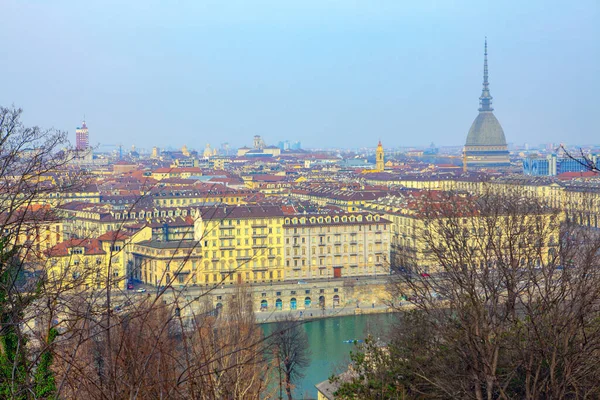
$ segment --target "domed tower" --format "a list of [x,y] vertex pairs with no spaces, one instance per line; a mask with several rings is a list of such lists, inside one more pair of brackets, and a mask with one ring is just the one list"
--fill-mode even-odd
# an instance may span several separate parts
[[189,157],[190,155],[190,153],[186,145],[182,145],[184,146],[181,148],[182,155],[186,157]]
[[464,149],[463,160],[465,167],[501,167],[510,165],[509,154],[505,137],[504,132],[499,122],[493,113],[492,102],[493,98],[490,93],[488,78],[487,47],[487,40],[486,38],[484,53],[484,68],[483,87],[480,102],[479,114],[473,122],[469,131]]
[[384,150],[381,141],[379,141],[376,151],[376,170],[380,172],[384,172]]

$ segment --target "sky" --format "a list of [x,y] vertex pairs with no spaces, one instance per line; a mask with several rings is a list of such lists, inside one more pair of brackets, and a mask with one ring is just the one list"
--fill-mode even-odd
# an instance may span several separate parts
[[496,115],[504,129],[508,143],[536,145],[549,142],[573,144],[600,143],[598,112],[600,85],[600,2],[596,0],[559,1],[549,0],[506,1],[354,0],[85,0],[0,0],[2,51],[0,59],[0,105],[22,107],[24,123],[68,131],[74,143],[75,131],[85,114],[91,144],[170,148],[203,148],[208,142],[214,147],[228,141],[232,147],[252,144],[252,136],[261,135],[267,144],[300,140],[304,148],[329,147],[355,148],[375,146],[380,139],[386,147],[463,145],[477,110],[481,90],[484,36],[488,38],[490,87]]

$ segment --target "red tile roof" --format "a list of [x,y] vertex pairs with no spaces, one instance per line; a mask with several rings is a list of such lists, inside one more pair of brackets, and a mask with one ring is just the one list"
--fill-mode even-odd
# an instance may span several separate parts
[[69,250],[75,248],[83,247],[84,250],[82,255],[106,255],[105,251],[102,248],[100,240],[96,239],[71,239],[66,241],[59,243],[53,247],[48,251],[48,255],[52,257],[56,257],[67,256],[71,254]]

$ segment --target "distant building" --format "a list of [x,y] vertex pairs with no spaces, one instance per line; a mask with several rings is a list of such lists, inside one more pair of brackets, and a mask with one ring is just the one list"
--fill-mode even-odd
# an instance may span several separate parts
[[493,113],[492,102],[492,97],[489,90],[487,55],[487,39],[485,43],[484,60],[484,73],[482,94],[480,98],[480,104],[479,113],[470,128],[464,149],[463,160],[465,167],[497,167],[510,165],[509,156],[506,140],[503,130],[499,122]]
[[76,150],[87,150],[89,147],[89,135],[85,120],[84,120],[81,127],[77,127],[76,132]]
[[255,135],[254,137],[254,141],[253,146],[254,144],[254,149],[259,150],[261,150],[266,147],[264,140],[262,139],[260,135]]
[[228,142],[226,142],[221,144],[221,153],[224,155],[230,155],[230,146]]
[[428,148],[423,151],[423,155],[428,155],[428,156],[432,155],[436,155],[439,153],[439,149],[437,148],[433,142],[432,142]]
[[577,157],[559,156],[556,154],[552,154],[545,157],[530,156],[523,159],[523,172],[525,175],[536,176],[555,176],[570,172],[585,172],[589,170],[588,163],[590,161],[596,163],[598,156],[593,154],[587,161],[584,157]]
[[383,172],[385,167],[384,160],[384,149],[383,149],[381,141],[379,141],[376,152],[376,170],[379,172]]
[[237,152],[237,157],[276,157],[280,155],[281,151],[280,147],[276,146],[267,146],[265,142],[260,135],[254,135],[253,148],[250,148],[246,146],[239,148]]
[[186,145],[184,145],[181,149],[181,153],[186,157],[190,157],[190,153]]
[[286,151],[290,149],[290,142],[287,140],[283,141],[279,141],[277,146],[279,147],[281,151]]
[[297,150],[301,150],[301,143],[302,142],[298,141],[292,143],[291,144],[289,140],[284,140],[286,141],[279,141],[277,147],[282,151]]
[[243,146],[237,150],[237,155],[238,157],[242,157],[251,150],[253,150],[246,146]]
[[207,159],[215,155],[216,155],[216,148],[215,150],[211,149],[210,144],[206,144],[206,146],[203,153],[203,157],[206,159]]

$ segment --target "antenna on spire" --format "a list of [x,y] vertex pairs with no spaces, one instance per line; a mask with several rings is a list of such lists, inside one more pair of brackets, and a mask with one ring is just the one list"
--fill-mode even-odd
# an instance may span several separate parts
[[484,45],[484,60],[483,83],[482,94],[480,98],[480,106],[479,111],[493,111],[493,108],[491,106],[493,97],[491,95],[489,90],[488,71],[488,60],[487,55],[488,57],[487,46],[487,37],[486,35]]
[[488,56],[487,49],[487,37],[485,37],[484,52],[484,83],[483,81],[484,86],[485,86],[489,85],[488,78],[488,63],[487,54]]

